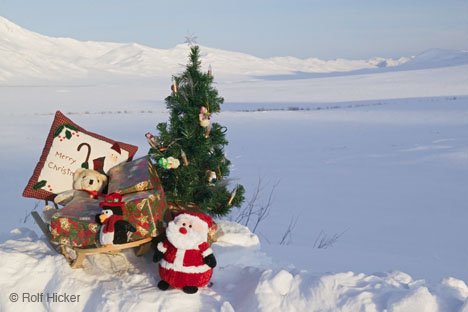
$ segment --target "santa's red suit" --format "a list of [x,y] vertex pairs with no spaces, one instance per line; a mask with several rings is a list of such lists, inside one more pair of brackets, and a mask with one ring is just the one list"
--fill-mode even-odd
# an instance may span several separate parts
[[159,264],[159,273],[161,278],[172,286],[178,288],[182,288],[186,286],[204,287],[208,284],[213,273],[213,269],[206,265],[203,258],[213,253],[207,241],[199,244],[197,249],[178,249],[167,240],[164,241],[157,244],[157,248],[164,254],[163,258]]

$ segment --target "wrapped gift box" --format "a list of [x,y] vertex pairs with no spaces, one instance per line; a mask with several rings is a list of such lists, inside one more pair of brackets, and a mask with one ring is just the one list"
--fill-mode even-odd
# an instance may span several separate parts
[[133,161],[120,164],[110,169],[108,173],[109,178],[108,189],[109,193],[117,192],[123,195],[131,193],[149,190],[154,188],[154,187],[151,181],[150,172],[148,169],[149,156],[143,157]]
[[[131,234],[129,241],[135,241],[144,238],[157,236],[160,232],[163,226],[163,221],[168,218],[167,207],[163,190],[154,166],[145,157],[125,164],[124,168],[116,170],[122,178],[126,172],[132,172],[134,178],[126,179],[122,179],[122,184],[116,183],[112,184],[113,192],[122,192],[125,205],[123,213],[124,219],[134,225],[137,231]],[[95,216],[101,213],[102,209],[98,206],[102,199],[92,199],[86,196],[76,196],[73,200],[63,208],[53,214],[51,218],[51,230],[52,240],[60,244],[74,247],[89,248],[96,247],[98,242],[99,226],[95,221]],[[140,184],[145,181],[149,181],[146,185],[145,190],[137,191],[136,186],[128,182],[129,180],[133,183]],[[131,193],[130,190],[136,190]]]

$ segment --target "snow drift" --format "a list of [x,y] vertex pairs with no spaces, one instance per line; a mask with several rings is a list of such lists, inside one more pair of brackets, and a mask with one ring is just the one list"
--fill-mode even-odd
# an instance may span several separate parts
[[447,278],[435,285],[430,285],[423,280],[413,280],[411,276],[402,272],[380,273],[369,275],[350,272],[317,275],[292,268],[277,267],[262,253],[257,237],[244,227],[232,222],[221,221],[220,226],[225,233],[213,247],[219,263],[212,280],[215,284],[210,288],[206,288],[194,295],[188,295],[178,290],[160,291],[156,286],[158,279],[156,265],[152,263],[150,255],[139,259],[130,252],[125,253],[127,260],[121,256],[98,255],[87,259],[84,270],[72,270],[63,257],[51,250],[44,238],[38,238],[35,233],[25,228],[13,230],[0,246],[0,290],[0,311],[7,311],[151,311],[289,311],[427,311],[468,311],[468,287],[463,281],[453,278]]

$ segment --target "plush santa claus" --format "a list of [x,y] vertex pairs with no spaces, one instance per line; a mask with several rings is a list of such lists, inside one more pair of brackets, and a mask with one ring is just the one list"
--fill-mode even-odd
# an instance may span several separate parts
[[156,262],[160,261],[159,266],[159,272],[161,280],[158,284],[158,288],[162,290],[167,290],[170,286],[176,288],[180,288],[186,293],[192,294],[197,292],[199,287],[205,287],[210,281],[216,262],[213,252],[207,241],[209,228],[212,226],[212,219],[206,214],[188,211],[182,211],[176,215],[173,221],[169,222],[166,232],[167,239],[158,243],[154,256],[153,261]]

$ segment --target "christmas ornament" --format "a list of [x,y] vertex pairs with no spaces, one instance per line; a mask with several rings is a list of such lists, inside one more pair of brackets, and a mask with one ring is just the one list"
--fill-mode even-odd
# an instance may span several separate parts
[[215,172],[210,170],[208,170],[207,173],[208,178],[208,182],[210,186],[214,186],[214,184],[217,180],[217,176]]
[[185,152],[181,149],[181,157],[183,161],[184,166],[188,166],[189,164],[189,162]]
[[173,77],[172,79],[171,90],[173,93],[177,93],[178,91],[177,84],[175,80],[174,79]]
[[145,135],[146,138],[150,146],[154,149],[158,149],[158,144],[157,139],[152,133],[148,132]]
[[[193,205],[203,211],[213,215],[226,215],[234,206],[239,207],[244,199],[244,188],[240,185],[230,207],[227,203],[236,184],[228,186],[228,178],[230,161],[225,158],[225,147],[228,143],[225,133],[226,128],[221,125],[215,116],[216,113],[220,112],[223,99],[215,88],[214,79],[209,75],[214,75],[214,66],[200,61],[200,50],[198,46],[193,46],[184,72],[178,75],[174,74],[173,78],[179,88],[178,94],[168,91],[169,95],[165,100],[169,115],[168,121],[157,124],[159,145],[169,148],[163,152],[150,150],[152,160],[155,164],[163,157],[173,156],[180,160],[181,166],[175,170],[164,170],[162,166],[157,164],[157,168],[162,171],[160,177],[165,192],[170,200],[177,202],[182,206]],[[212,170],[217,174],[211,176],[207,174],[207,170]],[[170,147],[170,142],[177,142]]]
[[200,125],[201,126],[204,128],[206,128],[210,126],[210,118],[211,114],[209,113],[207,108],[204,106],[203,105],[200,109],[199,117]]
[[127,221],[123,220],[123,208],[125,204],[122,200],[122,195],[117,193],[111,193],[105,197],[104,201],[99,204],[102,209],[102,213],[95,216],[95,220],[101,227],[99,235],[100,244],[104,246],[116,244],[124,244],[128,242],[128,232],[136,232],[136,228]]
[[158,243],[153,258],[153,262],[159,262],[159,273],[161,280],[158,284],[158,288],[164,291],[171,287],[182,289],[185,293],[192,294],[197,292],[199,287],[205,287],[209,282],[217,262],[212,250],[207,242],[209,230],[213,224],[211,217],[205,214],[189,211],[182,211],[176,215],[173,221],[169,222],[166,232],[166,239]]
[[180,165],[180,161],[177,159],[173,157],[163,158],[165,157],[158,159],[158,164],[165,169],[175,169],[179,167]]

